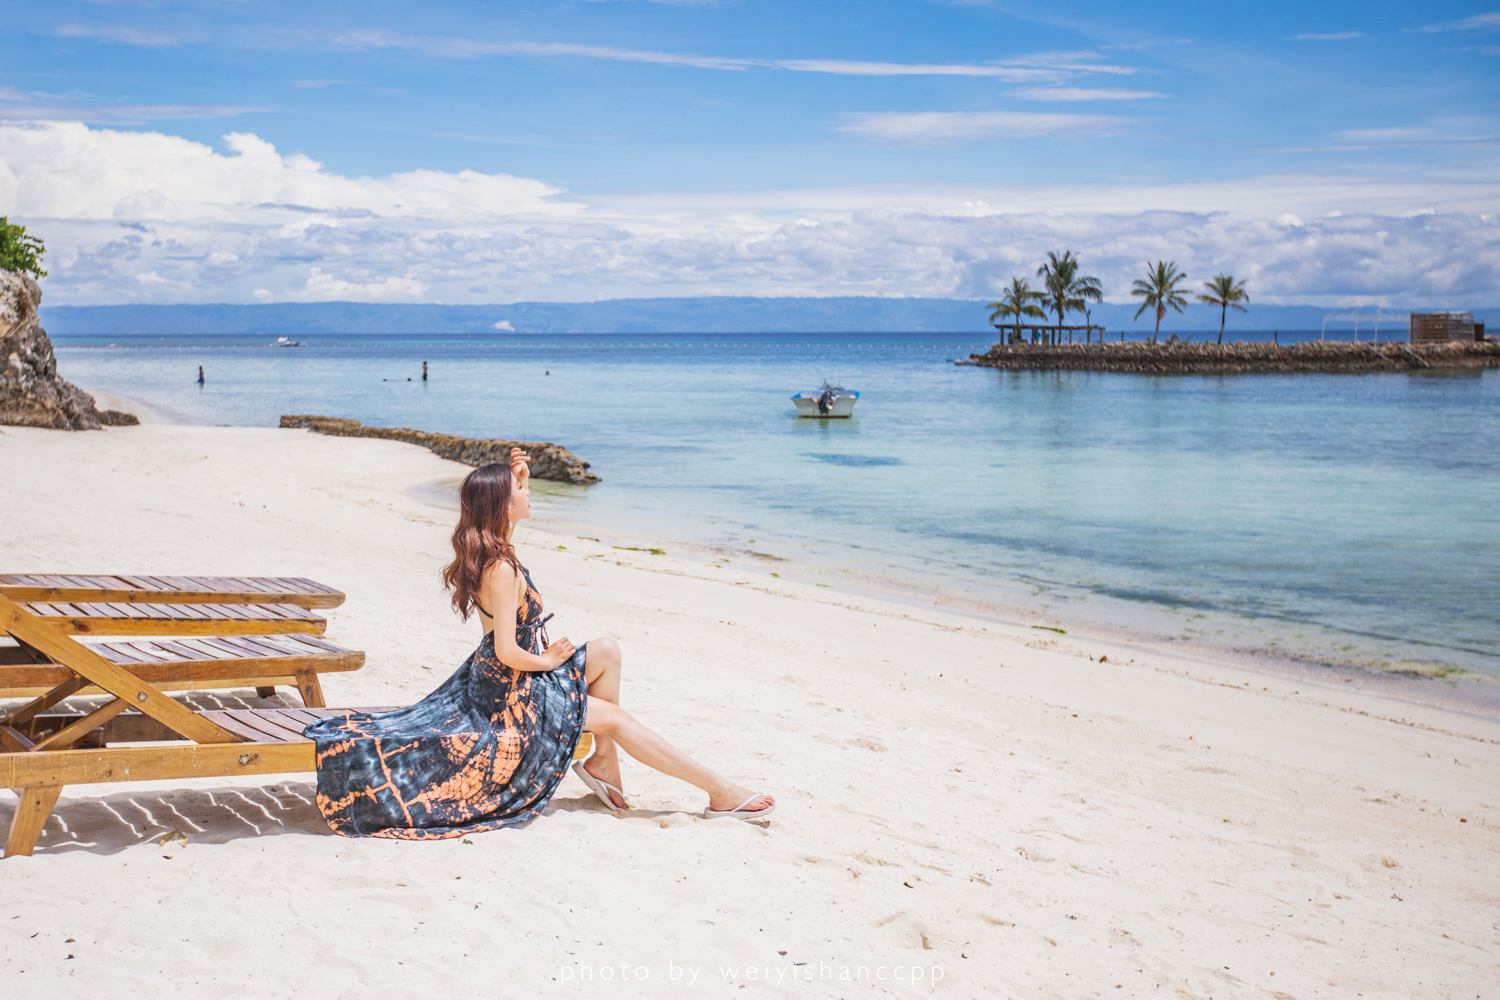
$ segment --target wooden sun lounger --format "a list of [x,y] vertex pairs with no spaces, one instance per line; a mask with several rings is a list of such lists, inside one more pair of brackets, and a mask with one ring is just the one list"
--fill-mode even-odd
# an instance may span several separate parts
[[110,602],[63,602],[17,601],[23,608],[71,635],[207,635],[214,636],[292,633],[324,634],[327,620],[301,606],[290,604],[189,604]]
[[345,595],[338,590],[305,578],[283,577],[225,577],[32,574],[0,574],[0,594],[14,601],[138,603],[207,604],[289,604],[311,609],[337,607],[345,601]]
[[[347,649],[310,635],[175,636],[171,638],[132,638],[92,639],[79,645],[146,682],[165,690],[221,688],[243,684],[255,686],[262,697],[269,697],[277,684],[296,687],[307,707],[325,706],[319,674],[360,669],[366,659],[363,652]],[[29,645],[0,646],[0,697],[39,695],[65,684],[75,675],[71,667]],[[17,609],[62,635],[69,631],[16,603]],[[84,682],[64,695],[98,693],[98,687]]]
[[[101,654],[112,644],[85,644],[32,614],[0,594],[0,628],[65,671],[68,677],[42,697],[0,719],[0,787],[12,787],[20,795],[3,856],[30,854],[65,785],[82,783],[176,780],[181,778],[308,772],[315,770],[314,744],[301,735],[301,728],[314,719],[342,713],[324,709],[196,712],[176,702],[139,674],[140,661],[122,665]],[[91,686],[113,695],[113,700],[86,714],[45,714],[47,710],[71,694]],[[573,757],[584,758],[592,747],[592,737],[585,732]],[[301,636],[260,637],[300,642],[322,642]]]

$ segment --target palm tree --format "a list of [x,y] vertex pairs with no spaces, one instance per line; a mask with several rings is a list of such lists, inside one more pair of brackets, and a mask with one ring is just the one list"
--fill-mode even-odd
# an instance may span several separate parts
[[1169,307],[1180,313],[1187,300],[1178,285],[1187,280],[1186,275],[1179,271],[1175,263],[1158,261],[1154,267],[1147,263],[1147,277],[1143,280],[1134,281],[1131,295],[1143,297],[1143,304],[1136,314],[1136,319],[1149,308],[1155,310],[1156,324],[1151,343],[1155,344],[1159,336],[1160,323]]
[[1196,301],[1207,304],[1221,306],[1221,328],[1219,334],[1218,341],[1221,345],[1227,317],[1227,308],[1232,307],[1242,312],[1248,311],[1238,303],[1250,301],[1243,281],[1236,283],[1232,276],[1221,273],[1208,282],[1204,282],[1204,286],[1210,291],[1206,294],[1202,293],[1195,296]]
[[1069,250],[1060,254],[1056,252],[1047,252],[1048,262],[1037,269],[1037,276],[1042,278],[1045,290],[1041,297],[1056,314],[1059,327],[1063,324],[1067,312],[1071,310],[1084,310],[1087,301],[1102,302],[1102,292],[1098,278],[1078,275],[1080,262]]
[[1016,321],[1014,328],[1014,337],[1020,339],[1020,325],[1019,321],[1022,317],[1045,318],[1046,313],[1032,302],[1044,299],[1043,294],[1030,289],[1028,283],[1025,279],[1013,277],[1010,287],[1005,290],[1000,300],[989,303],[987,307],[991,309],[990,318],[991,323],[1002,317],[1013,317]]

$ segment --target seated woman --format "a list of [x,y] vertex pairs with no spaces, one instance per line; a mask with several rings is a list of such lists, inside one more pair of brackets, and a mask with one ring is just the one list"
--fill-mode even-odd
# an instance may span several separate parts
[[510,467],[497,463],[478,468],[462,482],[460,519],[452,539],[456,559],[442,573],[455,607],[465,619],[476,610],[486,631],[479,645],[458,670],[426,698],[409,707],[376,714],[352,714],[318,721],[304,731],[317,747],[317,808],[338,834],[406,839],[442,839],[519,824],[537,816],[555,793],[585,727],[595,736],[595,753],[573,771],[612,809],[629,809],[621,783],[617,746],[641,762],[698,787],[710,795],[706,818],[761,819],[773,811],[774,799],[733,783],[686,756],[619,707],[621,653],[614,639],[596,639],[576,648],[567,638],[547,643],[541,597],[510,543],[517,523],[530,516],[528,456],[514,448]]

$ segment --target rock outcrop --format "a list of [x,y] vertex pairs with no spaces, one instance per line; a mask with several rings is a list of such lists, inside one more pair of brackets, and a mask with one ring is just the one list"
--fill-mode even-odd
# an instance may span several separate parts
[[1150,374],[1350,373],[1426,369],[1500,368],[1500,344],[1492,342],[1456,342],[1425,344],[1314,341],[1283,345],[1259,342],[1211,343],[1150,343],[1140,342],[1092,344],[996,344],[987,352],[956,363],[1010,370],[1076,370]]
[[0,269],[0,365],[0,424],[39,427],[63,430],[91,430],[100,428],[101,421],[92,396],[59,377],[54,353],[50,340],[39,324],[38,310],[42,290],[29,275]]
[[424,446],[442,457],[476,467],[495,462],[508,462],[511,448],[518,447],[529,453],[531,473],[535,478],[584,485],[598,482],[600,477],[588,471],[590,465],[564,447],[550,443],[468,438],[405,428],[365,427],[357,420],[310,415],[282,415],[279,425],[284,428],[307,428],[324,434],[391,439]]

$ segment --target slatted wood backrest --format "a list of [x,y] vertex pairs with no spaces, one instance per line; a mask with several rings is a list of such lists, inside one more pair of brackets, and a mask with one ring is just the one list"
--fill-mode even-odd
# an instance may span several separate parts
[[22,608],[70,635],[196,635],[212,636],[293,633],[323,634],[327,627],[327,620],[301,606],[289,604],[185,604],[133,602],[70,602],[18,601]]
[[0,574],[0,594],[16,601],[191,603],[210,604],[293,604],[306,608],[331,608],[343,604],[346,595],[336,589],[306,578],[290,577],[220,577],[186,576],[34,574],[13,574]]

